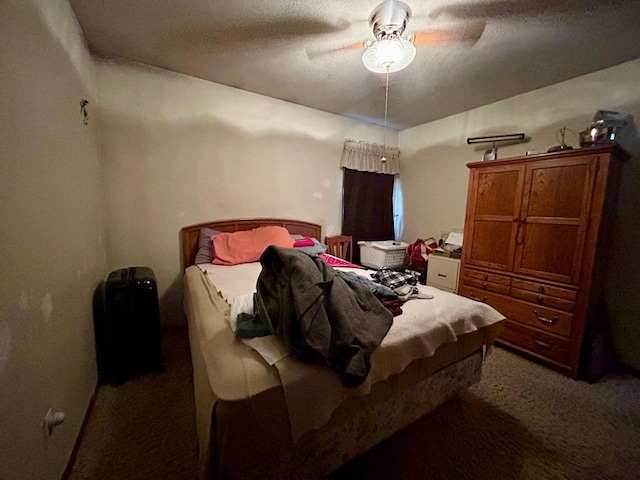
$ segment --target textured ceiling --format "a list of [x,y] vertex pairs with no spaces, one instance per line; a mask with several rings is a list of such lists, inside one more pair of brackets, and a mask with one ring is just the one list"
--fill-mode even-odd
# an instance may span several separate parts
[[[382,125],[384,116],[384,75],[370,73],[361,63],[361,48],[345,48],[374,37],[368,23],[369,14],[381,0],[232,0],[70,0],[92,52],[108,56],[122,57],[370,123]],[[428,1],[406,0],[414,13],[406,33],[433,29],[470,28],[485,24],[482,34],[476,42],[450,42],[419,46],[415,61],[404,70],[390,75],[388,127],[404,129],[640,57],[640,0],[546,0]]]

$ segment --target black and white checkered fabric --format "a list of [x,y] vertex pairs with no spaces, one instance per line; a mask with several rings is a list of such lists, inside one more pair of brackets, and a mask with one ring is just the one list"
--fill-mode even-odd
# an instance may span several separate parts
[[372,278],[381,284],[393,289],[406,285],[417,285],[417,280],[415,276],[411,274],[397,271],[386,268],[382,268],[371,274]]

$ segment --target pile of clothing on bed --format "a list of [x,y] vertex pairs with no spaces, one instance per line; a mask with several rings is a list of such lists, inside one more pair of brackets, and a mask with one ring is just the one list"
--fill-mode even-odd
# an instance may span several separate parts
[[269,246],[260,257],[262,269],[257,281],[253,314],[242,313],[237,318],[236,336],[244,339],[277,334],[301,361],[310,362],[320,361],[342,374],[343,385],[354,388],[364,381],[371,367],[370,358],[372,352],[381,342],[391,327],[394,316],[402,313],[401,304],[412,298],[428,299],[433,297],[421,292],[415,287],[417,280],[413,275],[382,268],[372,275],[375,282],[353,272],[336,270],[320,258],[294,249],[275,246]]

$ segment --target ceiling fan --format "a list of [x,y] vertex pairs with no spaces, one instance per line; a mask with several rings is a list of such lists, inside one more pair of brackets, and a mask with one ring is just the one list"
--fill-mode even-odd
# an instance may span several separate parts
[[483,18],[462,24],[452,25],[445,28],[433,28],[412,32],[404,36],[409,22],[412,17],[412,11],[408,4],[399,0],[386,0],[373,9],[369,17],[369,22],[374,38],[334,49],[307,53],[310,60],[329,54],[345,51],[364,50],[362,59],[364,64],[369,70],[379,73],[392,73],[400,70],[409,65],[416,55],[416,47],[452,43],[467,43],[474,44],[479,40],[484,31],[486,23]]

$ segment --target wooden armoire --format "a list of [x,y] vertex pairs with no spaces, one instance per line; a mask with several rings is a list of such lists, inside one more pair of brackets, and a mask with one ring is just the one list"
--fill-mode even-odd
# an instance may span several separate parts
[[617,145],[606,145],[493,161],[469,163],[470,175],[465,223],[461,271],[458,290],[459,294],[490,304],[507,317],[507,322],[497,341],[526,354],[574,378],[580,376],[583,340],[587,329],[595,329],[603,323],[606,310],[604,295],[604,280],[613,219],[615,215],[622,162],[630,156]]

